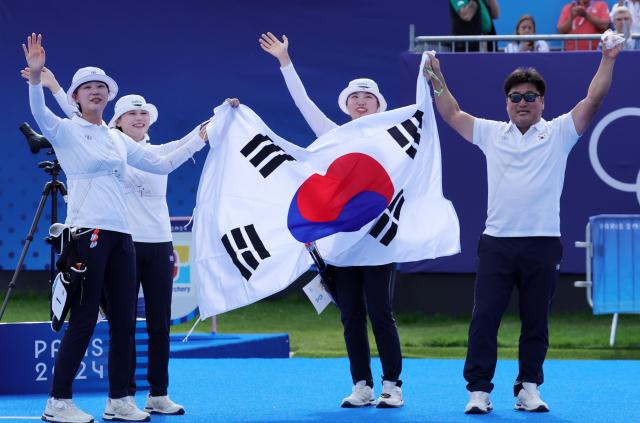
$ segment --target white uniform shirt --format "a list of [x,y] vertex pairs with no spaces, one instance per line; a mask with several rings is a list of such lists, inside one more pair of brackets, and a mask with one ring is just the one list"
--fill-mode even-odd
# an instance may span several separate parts
[[487,164],[488,194],[488,207],[485,234],[497,237],[560,236],[560,199],[563,187],[567,156],[579,138],[571,114],[567,113],[549,122],[542,119],[534,125],[523,135],[515,124],[475,118],[473,133],[473,142],[485,153]]
[[[133,240],[137,242],[167,242],[172,241],[170,218],[166,197],[168,175],[157,175],[128,166],[125,182],[125,189]],[[195,137],[199,139],[198,128],[190,133],[180,140],[160,145],[148,144],[147,139],[137,143],[143,147],[163,157],[171,152],[190,142]]]
[[34,86],[29,84],[29,94],[31,111],[42,132],[52,144],[67,178],[68,198],[66,223],[71,226],[104,229],[131,234],[125,197],[124,182],[127,170],[127,163],[140,169],[159,174],[167,174],[179,166],[196,152],[204,147],[205,142],[197,137],[168,155],[161,157],[137,144],[128,137],[118,131],[110,130],[105,124],[95,125],[76,115],[69,119],[62,119],[54,114],[46,107],[41,83]]
[[[160,175],[142,171],[128,164],[125,180],[125,189],[129,223],[133,240],[137,242],[144,242],[155,243],[172,241],[170,218],[166,197],[168,175]],[[199,138],[198,127],[180,140],[159,145],[148,144],[149,139],[148,135],[138,144],[161,156],[166,155],[191,141],[195,137]],[[54,96],[59,105],[66,115],[71,117],[78,112],[77,108],[69,104],[64,90],[60,89]]]
[[328,118],[308,96],[303,84],[294,68],[293,63],[281,68],[281,70],[286,84],[292,98],[308,124],[314,132],[318,138],[325,133],[339,126]]

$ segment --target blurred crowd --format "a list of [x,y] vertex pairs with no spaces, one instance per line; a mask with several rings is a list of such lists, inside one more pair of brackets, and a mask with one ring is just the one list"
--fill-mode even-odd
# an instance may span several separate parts
[[[558,34],[601,34],[610,29],[625,37],[624,48],[629,50],[640,49],[640,41],[632,39],[632,34],[640,34],[640,0],[616,0],[612,2],[597,0],[574,0],[567,3],[560,9],[556,26]],[[500,6],[498,0],[449,0],[451,16],[452,35],[496,35],[494,21],[500,17]],[[508,53],[536,51],[545,52],[550,50],[548,43],[543,40],[515,41],[508,44],[503,51]],[[514,34],[519,35],[536,35],[536,25],[534,17],[529,14],[523,14],[515,24]],[[598,48],[599,40],[565,40],[563,50],[594,50]],[[480,42],[456,42],[453,47],[454,51],[480,51]],[[494,43],[488,43],[487,50],[492,51],[496,49]]]

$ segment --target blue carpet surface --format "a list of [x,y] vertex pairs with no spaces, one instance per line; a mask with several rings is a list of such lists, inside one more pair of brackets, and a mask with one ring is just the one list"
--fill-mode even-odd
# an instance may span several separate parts
[[[574,422],[589,423],[593,422],[624,423],[638,422],[636,388],[640,370],[640,361],[547,361],[545,365],[546,383],[541,387],[542,397],[551,407],[551,413],[526,413],[513,410],[512,384],[517,371],[517,361],[499,361],[495,381],[496,387],[491,395],[495,411],[485,416],[466,416],[462,411],[468,397],[462,375],[462,360],[405,359],[403,372],[405,408],[397,409],[340,409],[340,400],[350,392],[351,384],[347,359],[172,359],[170,364],[171,384],[169,390],[172,398],[185,406],[187,413],[183,416],[153,416],[151,421],[180,423],[195,422],[417,422],[538,422],[557,423]],[[0,396],[0,421],[34,421],[44,409],[45,395]],[[106,393],[77,394],[74,398],[81,408],[99,418],[103,410]],[[378,360],[374,359],[372,365],[377,378],[381,371]],[[143,407],[143,392],[138,392],[137,403]],[[376,380],[376,394],[380,394],[380,384]],[[31,417],[26,419],[15,416]]]

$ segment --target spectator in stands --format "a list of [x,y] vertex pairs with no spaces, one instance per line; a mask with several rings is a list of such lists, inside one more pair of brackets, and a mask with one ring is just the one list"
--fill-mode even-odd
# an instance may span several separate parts
[[611,13],[611,17],[615,31],[625,37],[624,49],[629,50],[633,50],[639,47],[638,41],[631,38],[631,28],[633,24],[633,18],[630,10],[626,6],[621,6],[613,9]]
[[[507,45],[504,51],[507,53],[526,52],[549,52],[549,45],[543,40],[537,40],[533,41],[512,42]],[[536,34],[536,27],[534,18],[530,15],[524,14],[526,15],[521,16],[516,25],[515,32],[516,35],[531,35]]]
[[543,365],[548,347],[548,316],[558,278],[562,253],[560,234],[560,198],[563,187],[567,159],[572,149],[589,125],[609,91],[612,83],[614,65],[621,49],[619,44],[612,48],[603,49],[599,66],[590,84],[585,98],[579,101],[572,110],[550,121],[543,119],[546,84],[541,75],[533,68],[518,68],[508,75],[503,86],[509,123],[477,118],[463,111],[446,84],[439,61],[432,55],[423,72],[428,73],[435,92],[434,100],[440,116],[465,140],[479,147],[485,155],[487,164],[488,204],[486,227],[477,247],[478,261],[473,308],[464,373],[470,398],[465,408],[466,414],[487,414],[492,408],[490,398],[497,361],[498,344],[497,337],[501,320],[514,288],[518,288],[521,325],[518,357],[519,367],[514,386],[515,410],[546,413],[550,408],[541,398],[538,388],[544,381]]
[[[452,35],[496,35],[493,19],[499,18],[500,10],[499,5],[497,0],[449,0],[452,32]],[[480,51],[480,46],[478,42],[456,42],[454,45],[454,51]],[[494,43],[487,43],[487,51],[494,51]]]
[[[606,31],[610,26],[608,5],[604,1],[588,0],[575,0],[563,7],[557,25],[557,31],[561,34],[600,34]],[[598,48],[599,40],[567,40],[564,45],[564,50],[595,50]]]
[[628,9],[632,17],[631,33],[640,33],[640,0],[618,0],[616,4],[613,5],[612,10],[612,22],[613,20],[613,12],[618,8],[623,6]]

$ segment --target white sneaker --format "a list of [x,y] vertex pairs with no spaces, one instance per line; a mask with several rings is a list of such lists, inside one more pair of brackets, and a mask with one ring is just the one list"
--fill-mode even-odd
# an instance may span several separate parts
[[490,399],[489,393],[481,391],[474,391],[470,393],[470,397],[469,401],[465,407],[464,414],[486,414],[490,412],[493,408]]
[[44,421],[66,423],[90,423],[94,422],[93,417],[79,409],[75,404],[72,399],[62,399],[48,398],[45,409],[41,419]]
[[351,395],[343,399],[342,402],[341,407],[346,408],[351,408],[367,406],[374,405],[376,404],[374,393],[372,388],[366,385],[366,381],[362,380],[359,381],[353,386]]
[[162,396],[154,396],[148,395],[145,407],[145,411],[152,414],[179,415],[186,414],[183,406],[175,403],[170,399],[168,395]]
[[523,388],[519,392],[516,398],[516,402],[514,406],[514,409],[522,411],[539,412],[549,412],[549,407],[545,402],[541,400],[539,391],[536,383],[522,382]]
[[377,408],[398,408],[404,406],[401,387],[397,386],[396,382],[388,381],[383,380],[382,385],[382,393],[380,397],[377,402]]
[[132,404],[130,397],[125,397],[116,399],[109,398],[107,399],[106,406],[103,415],[103,420],[114,421],[122,421],[145,422],[150,420],[150,415],[147,413],[141,410],[135,405],[135,399]]

